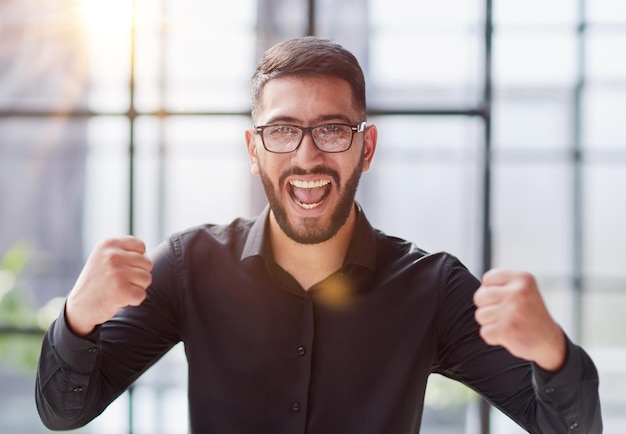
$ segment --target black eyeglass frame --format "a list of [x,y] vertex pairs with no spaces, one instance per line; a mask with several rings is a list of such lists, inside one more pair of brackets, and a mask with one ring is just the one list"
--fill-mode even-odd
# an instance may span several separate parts
[[[300,146],[306,134],[310,135],[315,146],[321,151],[327,153],[338,153],[345,152],[351,148],[355,133],[364,132],[366,127],[366,121],[362,121],[354,125],[343,123],[329,123],[308,127],[303,127],[298,125],[288,124],[272,124],[257,126],[253,126],[255,133],[260,135],[263,146],[265,150],[271,153],[282,154],[290,153],[296,151]],[[330,125],[345,126],[350,127],[351,133],[350,142],[345,149],[334,151],[328,151],[319,147],[312,133],[314,129]],[[300,139],[295,147],[288,151],[277,151],[269,149],[268,148],[265,143],[263,132],[266,128],[273,127],[277,127],[280,126],[285,126],[297,128],[302,132]]]

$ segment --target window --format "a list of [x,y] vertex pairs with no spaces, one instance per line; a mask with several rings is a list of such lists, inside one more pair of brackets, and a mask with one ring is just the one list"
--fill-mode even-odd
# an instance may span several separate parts
[[[373,224],[388,233],[411,239],[427,251],[446,250],[458,255],[477,275],[490,265],[526,269],[536,274],[551,311],[573,339],[588,348],[600,371],[602,403],[607,433],[626,425],[626,341],[623,335],[626,300],[626,230],[626,200],[621,187],[626,184],[626,55],[626,8],[620,0],[568,1],[443,0],[428,3],[405,0],[235,0],[227,2],[152,0],[26,0],[0,3],[0,311],[0,381],[0,432],[44,432],[32,404],[33,375],[41,334],[40,326],[54,318],[95,242],[105,236],[134,233],[153,247],[169,233],[205,222],[225,223],[240,215],[254,216],[266,202],[259,181],[250,174],[242,131],[249,126],[249,77],[261,52],[278,40],[311,33],[336,39],[355,53],[366,71],[370,123],[379,125],[379,145],[372,170],[363,176],[358,196]],[[179,416],[186,411],[184,355],[179,346],[83,431],[88,433],[187,432]],[[423,430],[460,434],[466,424],[478,425],[480,402],[466,389],[434,376],[429,386]],[[491,411],[492,433],[520,432],[507,419]]]

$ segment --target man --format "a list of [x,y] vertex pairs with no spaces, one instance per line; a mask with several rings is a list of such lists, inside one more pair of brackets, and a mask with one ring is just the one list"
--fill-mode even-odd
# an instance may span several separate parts
[[266,52],[254,73],[252,91],[252,119],[255,126],[244,134],[253,173],[261,177],[270,206],[255,220],[238,219],[225,226],[206,225],[174,235],[147,257],[143,242],[130,236],[107,240],[95,247],[66,302],[66,307],[45,336],[37,379],[37,403],[43,422],[52,429],[71,429],[88,423],[177,342],[183,341],[188,361],[190,425],[193,433],[418,433],[428,375],[437,372],[471,386],[531,433],[598,433],[602,430],[596,369],[587,354],[567,338],[547,311],[533,277],[526,273],[502,270],[488,271],[480,283],[451,254],[427,254],[412,244],[373,229],[354,198],[361,173],[369,170],[377,144],[377,127],[366,124],[365,85],[362,71],[353,55],[331,41],[308,37],[282,42]]

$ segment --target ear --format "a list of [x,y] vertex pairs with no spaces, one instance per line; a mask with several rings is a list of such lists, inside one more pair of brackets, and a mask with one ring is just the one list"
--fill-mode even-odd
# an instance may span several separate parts
[[367,172],[371,165],[373,159],[377,144],[377,127],[373,124],[367,126],[364,132],[363,151],[364,155],[363,168],[362,172]]
[[254,131],[250,130],[245,130],[245,138],[248,154],[250,161],[251,166],[250,167],[251,173],[257,175],[259,174],[258,157],[257,152],[256,139],[256,135]]

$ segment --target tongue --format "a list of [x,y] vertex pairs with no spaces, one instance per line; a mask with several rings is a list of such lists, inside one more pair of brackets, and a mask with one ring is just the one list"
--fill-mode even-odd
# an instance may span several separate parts
[[306,204],[314,204],[320,202],[323,198],[327,190],[326,186],[322,187],[312,188],[304,188],[292,187],[293,195],[299,202]]

